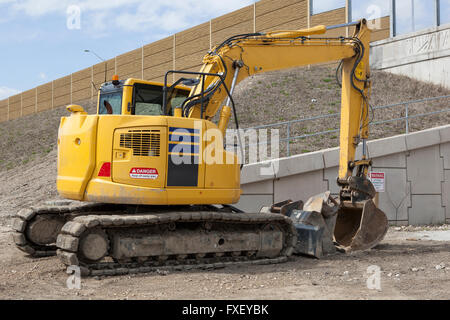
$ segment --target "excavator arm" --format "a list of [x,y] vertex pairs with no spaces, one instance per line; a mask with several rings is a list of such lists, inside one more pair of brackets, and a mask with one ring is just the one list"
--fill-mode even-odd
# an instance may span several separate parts
[[[217,76],[208,75],[204,77],[204,84],[199,76],[199,82],[191,91],[190,95],[183,105],[183,116],[191,118],[203,118],[209,120],[213,118],[222,106],[223,101],[239,82],[248,77],[260,73],[288,68],[342,60],[342,95],[340,147],[341,145],[339,176],[339,181],[344,181],[354,173],[348,163],[354,163],[356,148],[360,141],[368,138],[368,90],[370,86],[369,74],[369,49],[370,32],[364,19],[357,24],[354,36],[346,38],[342,37],[336,38],[314,37],[310,36],[324,34],[327,30],[327,26],[319,26],[309,29],[293,31],[276,31],[268,33],[258,33],[236,36],[232,37],[210,51],[204,58],[200,73],[219,75]],[[203,112],[201,111],[202,89],[203,87]]]
[[[235,86],[247,77],[264,72],[327,62],[341,61],[342,77],[340,136],[340,156],[337,182],[340,187],[339,204],[328,196],[319,195],[310,199],[305,206],[305,210],[319,210],[316,204],[320,202],[320,210],[326,221],[330,216],[329,212],[336,212],[332,223],[327,224],[334,234],[334,241],[345,250],[357,250],[374,247],[384,236],[388,227],[386,215],[372,202],[376,194],[373,184],[366,178],[372,161],[367,158],[366,141],[369,135],[369,99],[370,85],[369,52],[370,30],[365,19],[355,23],[355,32],[353,36],[332,38],[320,36],[333,27],[319,26],[305,30],[283,31],[238,35],[230,38],[214,48],[204,57],[197,83],[182,106],[182,116],[192,118],[200,118],[211,120],[222,107],[218,126],[224,135],[231,113],[230,101],[234,109],[234,103],[231,96]],[[355,160],[356,149],[361,141],[363,146],[363,154],[361,159]],[[222,106],[223,101],[229,96],[226,104]]]

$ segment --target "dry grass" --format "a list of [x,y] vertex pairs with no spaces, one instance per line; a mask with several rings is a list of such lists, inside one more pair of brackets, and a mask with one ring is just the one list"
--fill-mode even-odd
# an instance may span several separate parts
[[[6,122],[0,123],[0,149],[4,151],[0,155],[0,171],[7,170],[44,158],[49,153],[56,148],[58,129],[61,117],[70,115],[65,107],[59,107],[52,110],[49,110]],[[95,102],[90,100],[79,102],[80,105],[84,106],[88,113],[95,113],[96,109]]]
[[[240,126],[243,128],[328,114],[339,113],[341,100],[340,88],[335,79],[335,66],[316,66],[309,68],[298,68],[274,72],[270,72],[245,79],[237,86],[234,94]],[[404,76],[400,76],[380,71],[372,71],[372,92],[370,102],[372,106],[387,105],[429,97],[448,95],[450,91],[442,87],[414,80]],[[296,140],[290,144],[291,154],[303,153],[338,146],[339,132]],[[329,118],[298,123],[291,127],[291,137],[327,130],[335,130],[339,128],[339,118]],[[398,121],[380,125],[371,126],[370,139],[375,139],[405,133],[405,121]],[[450,123],[450,112],[416,119],[410,122],[410,132]],[[450,98],[433,102],[416,103],[409,106],[409,115],[418,114],[448,108]],[[398,118],[405,116],[404,106],[380,110],[376,110],[369,116],[374,121]],[[275,127],[280,130],[280,136],[285,139],[287,125]],[[281,146],[282,155],[286,155],[286,143]]]

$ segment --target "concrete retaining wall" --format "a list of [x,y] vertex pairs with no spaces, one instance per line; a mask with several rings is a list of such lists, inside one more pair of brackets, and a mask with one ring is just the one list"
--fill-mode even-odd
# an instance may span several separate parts
[[[369,155],[373,160],[373,172],[385,172],[385,192],[379,193],[379,206],[387,215],[390,222],[397,225],[412,225],[450,223],[450,125],[417,132],[367,142]],[[279,201],[288,199],[305,201],[311,196],[329,190],[336,196],[340,190],[336,184],[336,178],[338,174],[339,148],[333,148],[310,153],[253,164],[244,166],[241,175],[241,180],[243,192],[241,199],[236,206],[247,211],[258,211],[263,206]],[[359,147],[356,157],[361,158],[361,151]]]
[[429,29],[371,43],[371,68],[387,71],[396,74],[405,75],[423,81],[429,82],[450,88],[450,24],[446,24],[438,27],[429,28]]

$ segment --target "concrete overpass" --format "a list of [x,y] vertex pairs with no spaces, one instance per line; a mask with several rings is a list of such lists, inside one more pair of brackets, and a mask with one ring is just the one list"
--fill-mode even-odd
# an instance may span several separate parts
[[371,68],[386,71],[396,74],[404,75],[421,81],[430,82],[444,87],[450,90],[450,23],[440,26],[426,29],[416,32],[406,34],[371,43]]

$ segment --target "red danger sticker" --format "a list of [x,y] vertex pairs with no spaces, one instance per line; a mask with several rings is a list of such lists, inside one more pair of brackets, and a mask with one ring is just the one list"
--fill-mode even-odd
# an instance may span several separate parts
[[130,171],[130,176],[131,178],[140,179],[150,179],[154,180],[158,178],[158,173],[157,169],[153,168],[132,168]]

